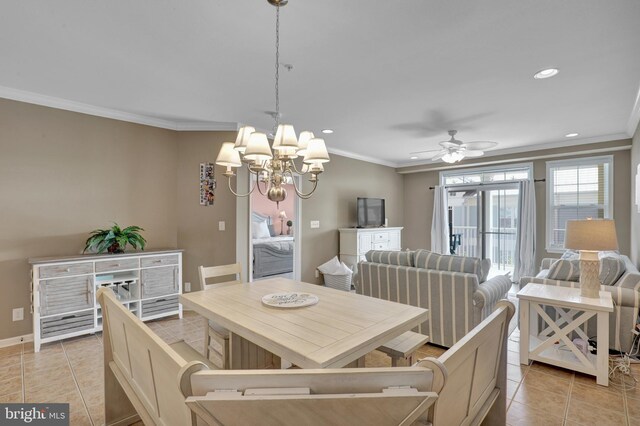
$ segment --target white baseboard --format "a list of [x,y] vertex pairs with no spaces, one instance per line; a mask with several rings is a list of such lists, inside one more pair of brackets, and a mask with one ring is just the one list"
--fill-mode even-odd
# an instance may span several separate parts
[[22,343],[28,342],[32,342],[33,340],[33,334],[27,334],[29,335],[17,336],[0,340],[0,348],[8,347]]

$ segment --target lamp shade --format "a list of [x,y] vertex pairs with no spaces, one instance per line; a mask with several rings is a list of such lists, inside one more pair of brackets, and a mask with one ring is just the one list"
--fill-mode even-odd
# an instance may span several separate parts
[[227,167],[241,167],[241,160],[238,152],[234,148],[234,143],[230,142],[224,142],[219,152],[216,160],[216,164]]
[[565,242],[564,246],[567,249],[595,251],[618,250],[618,244],[614,220],[603,219],[589,220],[568,220],[566,224]]
[[273,157],[266,134],[258,132],[255,132],[251,134],[244,154],[244,158],[257,162],[268,160],[273,158]]
[[283,219],[287,219],[287,216],[285,211],[283,210],[279,212],[279,218]]
[[304,156],[306,153],[308,145],[309,140],[313,139],[315,137],[313,133],[309,131],[302,131],[300,134],[298,142],[298,147],[297,154],[300,156]]
[[236,140],[235,144],[234,149],[241,153],[245,152],[247,144],[248,144],[251,133],[255,132],[255,128],[250,126],[244,126],[239,129]]
[[273,144],[273,149],[279,151],[286,151],[295,153],[298,147],[298,142],[296,136],[294,126],[286,124],[280,124],[277,129]]
[[308,164],[313,163],[322,163],[329,162],[330,160],[326,147],[324,140],[319,138],[314,138],[309,141],[306,153],[303,161]]

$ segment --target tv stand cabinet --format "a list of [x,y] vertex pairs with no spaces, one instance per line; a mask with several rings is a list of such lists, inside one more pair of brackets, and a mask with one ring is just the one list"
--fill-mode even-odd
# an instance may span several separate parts
[[94,333],[102,330],[102,314],[100,305],[96,301],[95,294],[100,287],[111,288],[120,302],[136,316],[144,321],[178,314],[182,318],[182,308],[178,299],[182,289],[182,249],[135,252],[112,255],[85,255],[29,259],[32,269],[31,289],[34,339],[34,351],[39,352],[41,344],[81,335]]
[[401,250],[401,232],[404,227],[383,227],[379,228],[339,228],[340,244],[339,248],[340,260],[351,267],[365,259],[364,255],[371,250],[392,250],[397,251]]

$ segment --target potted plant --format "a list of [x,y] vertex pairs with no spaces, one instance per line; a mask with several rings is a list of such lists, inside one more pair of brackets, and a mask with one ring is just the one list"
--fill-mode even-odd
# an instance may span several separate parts
[[293,225],[293,224],[292,220],[288,220],[286,223],[288,227],[288,235],[291,235],[291,228]]
[[146,240],[140,235],[140,231],[144,231],[144,229],[138,226],[130,226],[123,229],[115,222],[112,227],[108,229],[98,229],[91,232],[91,236],[86,241],[86,245],[83,252],[90,250],[100,254],[106,250],[110,254],[123,253],[128,243],[135,249],[139,248],[144,251]]

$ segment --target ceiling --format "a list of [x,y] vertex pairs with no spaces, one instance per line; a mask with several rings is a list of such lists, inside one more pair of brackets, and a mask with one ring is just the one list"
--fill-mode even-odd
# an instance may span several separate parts
[[[488,140],[499,142],[493,153],[628,137],[637,123],[640,76],[640,2],[636,0],[557,0],[423,1],[381,2],[368,0],[326,1],[291,0],[281,11],[281,62],[293,64],[293,71],[281,70],[280,90],[283,121],[293,123],[298,131],[331,128],[335,133],[324,138],[332,151],[391,165],[424,164],[426,157],[410,162],[409,152],[437,149],[449,129],[457,129],[461,141]],[[264,0],[221,1],[217,0],[108,0],[4,0],[0,17],[0,96],[51,104],[72,105],[123,113],[122,117],[146,117],[150,123],[174,123],[176,128],[234,128],[238,122],[264,129],[272,128],[272,119],[264,112],[274,110],[274,33],[275,9]],[[555,78],[534,81],[534,72],[551,66],[561,70]],[[581,135],[570,141],[563,136],[572,131]]]

